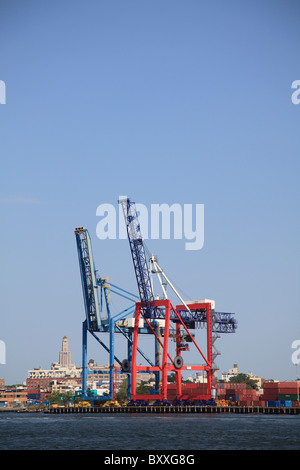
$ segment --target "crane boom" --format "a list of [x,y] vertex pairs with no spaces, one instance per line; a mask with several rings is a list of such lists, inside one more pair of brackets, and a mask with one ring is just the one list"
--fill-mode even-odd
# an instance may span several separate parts
[[[138,287],[141,302],[145,302],[145,316],[151,318],[164,319],[164,311],[159,308],[154,308],[154,297],[149,267],[147,261],[139,222],[135,205],[136,204],[126,197],[118,201],[122,206],[126,225],[128,238],[134,266]],[[173,307],[169,318],[176,321],[178,313],[183,322],[188,324],[192,322],[203,323],[207,323],[206,312],[205,308],[200,310],[195,306],[193,309],[185,303],[162,269],[158,264],[157,260],[152,256],[150,259],[152,273],[161,274],[181,301],[183,305],[176,307],[176,313]],[[213,331],[219,333],[234,333],[237,327],[237,323],[232,313],[214,312],[213,317]],[[164,293],[166,298],[166,291]]]
[[145,303],[145,316],[151,319],[154,306],[154,298],[151,281],[150,274],[145,252],[144,245],[137,214],[134,201],[133,203],[129,198],[123,198],[118,201],[121,205],[123,210],[131,253],[136,277],[140,299],[141,302]]
[[96,277],[94,264],[90,237],[88,231],[85,227],[77,227],[74,231],[76,239],[80,269],[84,300],[88,330],[98,331],[101,325],[100,311]]

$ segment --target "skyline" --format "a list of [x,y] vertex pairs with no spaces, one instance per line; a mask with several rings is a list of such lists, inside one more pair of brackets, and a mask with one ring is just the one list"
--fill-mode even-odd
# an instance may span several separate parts
[[[62,355],[64,351],[63,345],[58,353],[59,357],[58,361],[53,360],[48,368],[43,369],[39,367],[39,368],[30,369],[28,372],[32,373],[31,372],[35,370],[42,370],[49,371],[52,367],[53,364],[56,367],[58,365],[62,368],[80,369],[82,368],[82,364],[79,365],[71,362],[72,361],[68,360],[68,364],[64,364],[62,359]],[[233,363],[231,367],[226,371],[218,371],[218,380],[225,380],[223,376],[227,375],[241,374],[245,374],[252,378],[255,374],[251,371],[240,371],[237,363]],[[197,375],[201,375],[203,373],[191,370],[192,371],[186,371],[182,379],[187,379],[187,377],[191,377],[196,378]],[[90,357],[89,362],[92,361],[93,365],[97,367],[101,366],[106,368],[109,367],[109,360],[107,363],[99,364]],[[276,381],[276,378],[269,377],[266,379],[263,377],[260,378],[267,380],[272,380]],[[62,340],[62,345],[65,341],[69,342],[65,335]],[[71,358],[72,352],[69,348],[66,350]],[[25,378],[30,378],[30,373],[29,375]],[[61,379],[61,376],[57,377]],[[172,375],[172,372],[169,374]],[[236,369],[234,373],[233,371]]]
[[[0,7],[0,80],[5,83],[5,105],[0,98],[1,212],[1,257],[0,339],[6,345],[6,364],[0,364],[0,375],[9,383],[24,382],[27,370],[40,366],[46,369],[64,334],[68,337],[74,363],[81,364],[81,326],[85,316],[74,232],[76,226],[86,226],[91,236],[96,269],[113,283],[137,295],[137,288],[127,239],[100,239],[97,235],[97,208],[102,204],[111,204],[118,210],[118,196],[126,195],[149,210],[152,204],[204,205],[204,244],[200,250],[185,250],[185,239],[148,239],[145,244],[158,258],[167,275],[191,299],[214,299],[217,311],[234,313],[238,324],[237,333],[224,335],[215,344],[222,354],[215,360],[222,372],[237,362],[241,371],[279,380],[294,380],[297,370],[292,361],[293,343],[300,339],[299,290],[299,141],[300,105],[292,100],[294,82],[300,79],[298,55],[299,31],[297,20],[300,8],[296,1],[209,2],[172,0],[144,2],[115,0],[111,2],[90,0],[85,7],[80,1],[48,2],[3,0]],[[89,340],[88,356],[100,364],[108,362],[108,357],[94,340]],[[125,304],[112,298],[114,312],[120,312]]]

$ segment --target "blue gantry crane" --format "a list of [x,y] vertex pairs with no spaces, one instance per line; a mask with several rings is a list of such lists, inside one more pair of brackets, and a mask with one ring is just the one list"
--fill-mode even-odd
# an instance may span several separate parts
[[[114,364],[118,362],[120,372],[128,373],[128,396],[130,397],[131,384],[130,375],[130,366],[132,346],[133,321],[123,321],[133,314],[138,296],[108,281],[108,277],[102,277],[98,276],[94,263],[91,240],[88,230],[84,227],[78,227],[74,230],[76,241],[85,311],[85,319],[82,325],[82,398],[86,400],[89,399],[87,391],[87,373],[93,373],[93,370],[87,371],[87,334],[90,333],[109,354],[109,395],[105,397],[98,397],[99,400],[112,400],[114,397],[114,388],[116,370]],[[110,293],[116,294],[131,302],[127,308],[116,314],[112,315],[110,308]],[[127,339],[127,358],[120,360],[115,354],[115,333],[120,333]],[[100,338],[99,333],[107,333],[109,336],[109,347]],[[150,365],[154,365],[144,352],[139,348],[139,352]],[[149,334],[149,329],[141,325],[139,329],[140,333],[145,334]],[[98,370],[94,373],[101,373]]]

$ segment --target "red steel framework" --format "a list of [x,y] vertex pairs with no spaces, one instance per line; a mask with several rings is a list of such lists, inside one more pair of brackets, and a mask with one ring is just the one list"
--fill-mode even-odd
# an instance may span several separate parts
[[[143,315],[143,308],[146,304],[141,302],[136,303],[135,316],[135,322],[133,338],[131,366],[131,400],[167,400],[168,392],[167,378],[169,372],[175,372],[176,378],[176,399],[180,400],[182,396],[182,380],[181,371],[188,370],[206,371],[207,377],[207,395],[193,396],[193,399],[211,399],[212,377],[212,324],[211,303],[199,303],[189,304],[189,308],[197,310],[205,309],[207,321],[207,335],[206,356],[198,345],[176,309],[181,310],[187,309],[182,305],[178,305],[175,310],[169,299],[165,300],[154,300],[154,307],[164,308],[165,312],[164,318],[165,322],[163,340],[160,339],[152,326],[150,320]],[[136,362],[137,358],[138,336],[138,328],[141,315],[162,348],[162,360],[160,365],[154,366],[138,366]],[[170,327],[170,321],[175,322],[176,326],[176,356],[181,358],[181,350],[180,345],[181,339],[181,327],[183,327],[192,342],[205,361],[205,365],[183,365],[180,367],[170,355],[168,351]],[[161,372],[161,389],[159,394],[141,395],[136,395],[136,376],[139,371],[154,372]],[[175,316],[170,317],[173,310]]]

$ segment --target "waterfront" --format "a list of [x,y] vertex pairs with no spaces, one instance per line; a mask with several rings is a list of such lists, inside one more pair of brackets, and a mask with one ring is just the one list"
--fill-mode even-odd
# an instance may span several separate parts
[[101,414],[90,414],[52,415],[40,413],[17,413],[1,412],[0,417],[0,450],[7,450],[158,450],[171,450],[175,451],[194,450],[300,450],[300,416],[280,415],[244,415],[226,414],[222,415],[214,414],[187,415]]

